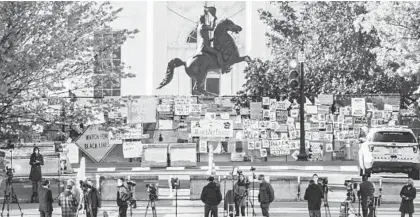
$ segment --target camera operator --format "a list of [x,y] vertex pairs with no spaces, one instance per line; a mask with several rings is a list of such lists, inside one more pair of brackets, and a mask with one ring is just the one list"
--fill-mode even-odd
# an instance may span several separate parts
[[362,177],[362,183],[359,184],[358,189],[358,194],[361,199],[360,200],[362,208],[363,217],[367,217],[368,215],[368,213],[372,213],[373,209],[374,196],[375,188],[374,184],[372,182],[368,181],[368,176],[364,175]]
[[238,181],[236,182],[234,187],[235,191],[235,204],[236,216],[239,216],[239,209],[240,207],[241,215],[244,216],[245,216],[245,209],[247,192],[249,185],[249,184],[248,180],[246,180],[244,175],[243,174],[238,172],[239,174]]
[[39,183],[42,179],[42,175],[41,166],[45,164],[44,163],[43,157],[40,153],[40,151],[38,147],[34,147],[33,152],[30,157],[30,161],[29,164],[31,165],[31,169],[30,173],[29,178],[32,182],[32,191],[33,193],[31,198],[31,202],[38,202],[38,195]]
[[214,178],[215,177],[211,176],[207,179],[209,182],[203,189],[201,195],[201,199],[202,201],[205,205],[205,217],[209,217],[209,214],[211,210],[211,212],[213,217],[218,217],[218,206],[222,200],[222,195],[220,189],[220,187],[214,182]]
[[119,178],[117,181],[118,188],[117,195],[117,204],[119,207],[119,217],[126,217],[127,215],[128,204],[130,197],[129,191],[127,187],[125,186],[124,182],[124,178]]
[[259,190],[258,199],[260,203],[260,208],[261,206],[263,216],[265,217],[269,217],[269,209],[270,203],[272,203],[273,202],[275,198],[274,195],[274,191],[271,185],[267,182],[266,183],[265,176],[262,174],[261,173],[257,179],[261,181]]
[[89,180],[85,183],[84,184],[84,200],[85,204],[84,205],[86,212],[86,216],[89,217],[97,217],[98,209],[99,208],[101,207],[101,202],[99,193],[97,189],[92,186],[92,182],[93,181]]
[[[324,195],[322,191],[322,188],[320,188],[317,182],[318,177],[316,175],[316,182],[314,179],[310,181],[309,185],[305,192],[304,199],[308,201],[308,205],[309,215],[311,217],[321,217],[321,210],[320,212],[322,200],[324,197]],[[315,176],[314,174],[313,179]]]

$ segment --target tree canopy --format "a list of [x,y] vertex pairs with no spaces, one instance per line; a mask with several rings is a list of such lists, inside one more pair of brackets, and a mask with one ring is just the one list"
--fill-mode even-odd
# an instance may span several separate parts
[[[374,22],[387,22],[389,18],[377,16],[373,13],[378,13],[372,3],[387,5],[382,2],[303,2],[297,7],[291,2],[274,2],[280,12],[281,16],[275,16],[268,10],[259,10],[260,18],[268,27],[268,46],[272,48],[273,60],[265,63],[265,71],[260,67],[262,60],[256,60],[246,68],[245,73],[248,80],[244,87],[243,93],[251,95],[259,94],[263,88],[265,96],[276,97],[280,94],[287,94],[289,90],[287,83],[289,69],[286,63],[291,59],[296,59],[298,51],[303,47],[306,58],[305,64],[305,93],[310,97],[321,93],[330,94],[350,94],[401,93],[402,87],[414,87],[404,89],[405,94],[413,93],[419,85],[417,78],[417,71],[410,70],[410,74],[395,73],[402,64],[400,60],[395,59],[396,65],[383,50],[390,50],[383,47],[392,42],[385,41],[384,33],[389,32],[385,23],[379,30]],[[388,16],[392,17],[396,12],[389,10]],[[402,16],[410,14],[409,9]],[[400,10],[407,9],[400,6]]]
[[[110,25],[115,20],[122,9],[116,9],[108,2],[83,1],[79,2],[40,1],[36,2],[11,2],[0,2],[0,62],[1,66],[0,71],[0,137],[5,138],[9,135],[18,135],[23,131],[29,132],[22,126],[26,123],[27,127],[38,124],[47,125],[64,125],[71,126],[77,123],[85,123],[93,118],[97,112],[110,109],[116,104],[110,103],[105,105],[97,100],[81,105],[79,100],[73,96],[73,100],[67,97],[69,88],[73,91],[86,91],[96,85],[99,75],[103,80],[112,81],[134,76],[124,71],[126,67],[123,63],[100,68],[101,72],[94,73],[94,65],[99,58],[112,55],[129,38],[133,37],[138,30],[123,29],[116,32],[111,30]],[[97,32],[112,32],[111,43],[105,43],[94,36]]]

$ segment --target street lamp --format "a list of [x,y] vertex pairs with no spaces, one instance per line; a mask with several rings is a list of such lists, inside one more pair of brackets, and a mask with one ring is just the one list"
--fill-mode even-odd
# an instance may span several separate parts
[[300,104],[299,108],[300,124],[300,150],[298,156],[298,161],[307,161],[308,159],[308,155],[306,154],[305,145],[305,117],[304,106],[305,102],[304,89],[304,66],[305,56],[303,47],[303,43],[302,42],[302,47],[298,55],[298,60],[300,64]]

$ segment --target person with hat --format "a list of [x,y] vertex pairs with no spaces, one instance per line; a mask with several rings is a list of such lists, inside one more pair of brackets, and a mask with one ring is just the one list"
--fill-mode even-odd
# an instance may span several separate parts
[[52,216],[53,206],[52,207],[53,200],[52,193],[50,189],[49,190],[50,184],[51,183],[47,180],[46,180],[42,182],[42,186],[39,190],[39,205],[40,217],[50,217]]
[[214,177],[210,176],[207,180],[210,182],[205,186],[204,187],[201,194],[201,200],[205,205],[205,217],[209,217],[209,214],[211,210],[211,212],[213,217],[218,217],[218,206],[222,200],[222,195],[220,190],[220,186],[217,185],[214,181]]
[[416,197],[416,189],[414,186],[413,181],[411,178],[407,180],[407,184],[402,188],[400,192],[400,196],[402,199],[399,211],[401,212],[401,217],[405,217],[407,213],[409,217],[412,217],[414,212],[414,206],[413,201]]
[[61,208],[62,213],[62,217],[75,217],[77,212],[78,205],[77,198],[73,195],[72,190],[73,190],[73,186],[69,185],[67,185],[65,191],[60,194],[58,204]]
[[264,217],[269,217],[269,210],[270,202],[271,204],[274,200],[274,191],[271,185],[265,180],[265,176],[262,174],[261,173],[257,179],[261,181],[260,185],[258,197],[258,201],[260,202],[260,206]]

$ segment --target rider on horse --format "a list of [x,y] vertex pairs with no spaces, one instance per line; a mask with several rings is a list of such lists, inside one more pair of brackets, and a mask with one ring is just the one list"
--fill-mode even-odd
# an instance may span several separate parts
[[[217,57],[218,66],[221,68],[224,68],[224,62],[221,53],[220,53],[212,47],[211,46],[209,32],[214,31],[215,25],[217,18],[212,12],[211,14],[213,15],[214,19],[211,26],[206,24],[206,19],[205,15],[201,15],[200,18],[200,23],[197,28],[197,42],[198,46],[197,51],[197,55],[202,54],[200,53],[206,52],[213,55]],[[205,13],[207,14],[208,9],[206,6]]]

